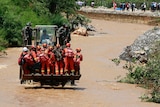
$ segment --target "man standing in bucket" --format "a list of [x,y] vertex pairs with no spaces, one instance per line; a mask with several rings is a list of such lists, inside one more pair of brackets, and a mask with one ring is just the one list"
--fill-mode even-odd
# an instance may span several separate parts
[[32,45],[32,31],[31,24],[32,23],[28,22],[25,27],[25,28],[22,29],[23,42],[24,46],[28,45]]
[[64,50],[65,54],[64,60],[65,64],[65,68],[64,71],[66,74],[71,73],[69,74],[74,75],[75,70],[74,69],[74,62],[73,57],[74,59],[74,53],[71,47],[69,46],[71,46],[69,42],[68,44],[67,42],[66,47]]

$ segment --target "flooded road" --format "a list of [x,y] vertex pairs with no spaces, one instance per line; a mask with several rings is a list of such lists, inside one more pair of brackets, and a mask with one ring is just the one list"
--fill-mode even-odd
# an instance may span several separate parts
[[117,66],[110,60],[119,56],[125,46],[130,45],[137,37],[153,27],[151,26],[135,24],[123,23],[111,22],[100,20],[92,19],[92,25],[96,27],[97,32],[94,33],[95,36],[84,37],[80,36],[72,36],[71,47],[74,49],[81,46],[84,59],[81,65],[81,72],[82,76],[80,80],[76,82],[77,86],[70,86],[70,84],[66,84],[65,88],[57,87],[49,87],[47,86],[42,88],[38,87],[36,88],[28,87],[25,85],[21,85],[19,79],[19,67],[17,63],[18,58],[22,49],[23,48],[9,48],[7,51],[8,55],[0,58],[0,77],[1,75],[0,82],[0,107],[61,107],[158,107],[159,105],[154,103],[140,102],[142,101],[138,98],[145,93],[145,90],[135,85],[119,83],[115,82],[126,75],[125,74],[128,72],[122,69],[122,64],[119,66]]

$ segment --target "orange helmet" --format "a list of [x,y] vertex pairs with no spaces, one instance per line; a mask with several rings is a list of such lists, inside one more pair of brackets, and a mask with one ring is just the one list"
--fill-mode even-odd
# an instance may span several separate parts
[[43,43],[43,48],[47,48],[47,43]]
[[79,52],[81,51],[81,48],[76,48],[76,51]]
[[72,44],[68,43],[67,42],[66,47],[70,47],[70,45]]
[[41,48],[38,44],[37,46],[37,50],[40,50]]
[[53,46],[50,46],[49,49],[50,51],[54,49]]

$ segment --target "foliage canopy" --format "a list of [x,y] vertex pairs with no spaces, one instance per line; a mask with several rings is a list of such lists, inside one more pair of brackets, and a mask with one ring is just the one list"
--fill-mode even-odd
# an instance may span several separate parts
[[5,43],[4,44],[0,44],[0,47],[5,47],[7,42],[7,46],[20,46],[22,43],[21,31],[22,29],[26,24],[26,23],[31,22],[33,26],[37,24],[55,24],[60,25],[64,22],[68,22],[70,17],[68,16],[71,16],[76,13],[76,11],[78,8],[74,0],[67,0],[69,1],[63,0],[1,0],[0,3],[1,7],[0,8],[0,31],[1,37],[0,35],[0,40],[5,41]]

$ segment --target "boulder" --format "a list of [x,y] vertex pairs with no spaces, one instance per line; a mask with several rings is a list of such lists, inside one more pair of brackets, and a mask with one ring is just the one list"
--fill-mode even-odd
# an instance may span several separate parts
[[88,33],[86,28],[84,27],[80,27],[74,31],[73,34],[75,34],[81,36],[88,36]]

